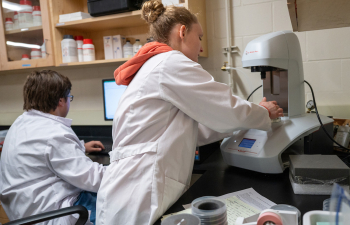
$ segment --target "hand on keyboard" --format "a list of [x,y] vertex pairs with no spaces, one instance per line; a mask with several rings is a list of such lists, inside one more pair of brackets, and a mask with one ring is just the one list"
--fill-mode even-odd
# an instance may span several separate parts
[[85,148],[87,153],[96,152],[98,152],[102,150],[103,149],[105,149],[104,145],[99,141],[91,141],[86,143],[85,144]]

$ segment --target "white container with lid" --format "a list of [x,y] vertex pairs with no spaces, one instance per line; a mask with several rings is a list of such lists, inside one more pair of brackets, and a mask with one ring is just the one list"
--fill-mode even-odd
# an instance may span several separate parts
[[6,21],[5,24],[5,30],[8,31],[9,30],[13,30],[14,22],[13,24],[12,18],[6,18],[5,21]]
[[33,26],[41,26],[42,24],[42,19],[41,15],[40,6],[33,6],[33,10],[32,14],[33,18]]
[[20,60],[29,60],[29,56],[26,54],[22,54],[22,59]]
[[93,44],[92,39],[84,39],[83,42],[83,58],[84,62],[90,61],[94,61],[95,59],[95,48]]
[[14,13],[13,22],[14,24],[13,29],[19,29],[19,20],[18,13],[16,10]]
[[139,39],[136,39],[136,41],[133,45],[133,55],[137,55],[136,54],[142,46],[142,45]]
[[83,36],[75,36],[75,38],[74,38],[77,44],[78,60],[79,62],[83,62],[84,61],[83,58]]
[[32,2],[29,0],[20,0],[20,6],[21,8],[18,12],[19,24],[19,28],[27,28],[33,26],[33,20],[32,11],[33,13]]
[[32,48],[31,55],[31,59],[41,59],[42,57],[41,50],[36,48]]
[[77,45],[75,40],[74,40],[72,35],[64,35],[64,39],[61,41],[62,57],[62,61],[63,63],[78,62],[77,49]]
[[123,47],[123,57],[126,58],[131,58],[133,55],[133,44],[132,46],[129,40],[127,40],[125,45]]

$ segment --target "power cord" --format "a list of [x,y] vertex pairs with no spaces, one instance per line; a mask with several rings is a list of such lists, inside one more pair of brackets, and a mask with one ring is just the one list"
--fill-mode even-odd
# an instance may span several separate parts
[[[320,118],[317,107],[313,90],[310,84],[305,80],[304,81],[309,87],[311,91],[314,104],[315,108],[315,111],[320,124],[323,130],[328,137],[328,138],[332,140],[332,142],[336,144],[341,148],[347,150],[347,153],[350,153],[350,149],[343,146],[334,140],[327,132]],[[248,102],[250,98],[255,91],[262,87],[262,85],[261,85],[258,87],[248,96],[247,100]],[[349,157],[348,155],[346,158]]]
[[349,154],[350,150],[350,149],[343,146],[334,140],[327,132],[320,118],[316,104],[314,93],[312,88],[310,84],[305,80],[303,81],[309,86],[312,93],[313,103],[314,101],[315,110],[317,117],[320,123],[322,128],[325,133],[333,142],[334,143],[338,145],[339,147],[348,151]]
[[248,96],[247,100],[248,102],[250,98],[254,93],[256,91],[263,86],[261,85],[258,87]]

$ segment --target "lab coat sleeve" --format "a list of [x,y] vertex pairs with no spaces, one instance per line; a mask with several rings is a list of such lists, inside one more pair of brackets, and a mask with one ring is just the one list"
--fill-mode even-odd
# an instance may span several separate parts
[[232,133],[220,133],[209,128],[199,123],[198,126],[198,133],[197,146],[201,146],[215,142],[223,139],[232,135]]
[[84,190],[92,192],[97,192],[100,186],[102,179],[104,173],[106,169],[103,165],[94,162],[84,154],[85,150],[83,146],[74,134],[65,134],[61,136],[54,137],[48,141],[47,147],[45,151],[45,159],[47,164],[51,171],[59,177],[72,185]]
[[254,129],[269,130],[271,126],[271,122],[268,111],[263,107],[244,100],[237,96],[232,95],[230,88],[226,84],[215,82],[212,76],[201,67],[201,65],[191,60],[178,51],[173,51],[164,60],[161,65],[160,71],[159,82],[160,94],[163,99],[171,103],[196,121],[211,129],[220,133],[230,133],[236,130]]

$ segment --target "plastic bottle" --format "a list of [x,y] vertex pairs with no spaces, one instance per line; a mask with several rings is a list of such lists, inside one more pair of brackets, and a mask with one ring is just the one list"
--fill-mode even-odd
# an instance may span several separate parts
[[94,61],[95,59],[95,48],[93,44],[92,39],[84,39],[83,42],[83,58],[84,62],[90,61]]
[[6,21],[5,24],[5,29],[6,31],[14,29],[13,28],[13,24],[14,24],[12,20],[12,18],[6,18],[5,21]]
[[19,29],[19,20],[18,13],[16,10],[14,13],[13,21],[14,19],[13,23],[14,21],[14,29]]
[[26,54],[22,54],[22,59],[20,60],[29,60],[29,56]]
[[32,2],[29,0],[20,0],[20,4],[21,10],[18,11],[19,24],[19,28],[27,28],[33,26],[33,20],[32,11],[33,13]]
[[77,44],[78,60],[79,62],[83,62],[84,61],[83,58],[83,36],[75,36],[75,38],[74,38]]
[[62,41],[61,40],[62,57],[62,61],[63,63],[78,62],[77,50],[77,46],[75,40],[74,40],[72,35],[64,35],[64,37]]
[[33,26],[41,26],[42,24],[42,20],[41,15],[40,6],[33,6],[33,10],[32,14],[33,18]]
[[136,41],[133,45],[133,55],[137,55],[136,54],[142,46],[142,45],[139,39],[136,39]]
[[36,48],[32,48],[31,55],[31,59],[41,59],[42,57],[41,50]]
[[133,44],[132,46],[129,40],[127,40],[125,45],[123,47],[123,57],[126,58],[131,58],[133,55]]
[[41,47],[41,52],[42,58],[46,58],[47,54],[46,53],[46,43],[44,39],[43,42],[43,43]]

